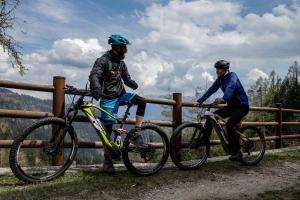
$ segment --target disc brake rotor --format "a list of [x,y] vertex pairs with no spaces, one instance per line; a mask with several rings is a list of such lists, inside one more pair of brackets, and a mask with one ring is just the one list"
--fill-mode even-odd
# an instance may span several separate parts
[[54,143],[49,143],[44,147],[43,151],[47,153],[49,155],[56,155],[58,152],[58,145]]

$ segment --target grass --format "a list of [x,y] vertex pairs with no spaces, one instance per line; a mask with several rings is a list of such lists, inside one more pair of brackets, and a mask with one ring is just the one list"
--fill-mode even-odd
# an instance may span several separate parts
[[[238,172],[246,169],[250,167],[240,165],[229,161],[219,161],[221,162],[207,163],[201,170],[191,171],[181,171],[177,169],[164,169],[157,175],[149,177],[137,177],[127,172],[121,172],[114,176],[105,174],[100,172],[90,172],[68,173],[61,177],[51,182],[32,184],[24,184],[12,176],[0,176],[0,199],[4,199],[8,200],[13,199],[47,199],[55,197],[67,197],[88,198],[89,195],[97,193],[103,196],[102,190],[106,193],[124,197],[125,198],[132,194],[152,188],[170,184],[177,180],[184,181],[189,181],[193,179],[206,177],[212,179],[213,177],[213,172],[224,173],[233,172]],[[300,151],[290,151],[266,156],[260,165],[264,165],[271,166],[275,163],[288,158],[289,160],[300,159]],[[279,193],[282,191],[271,191],[260,195],[261,199],[275,199],[273,198],[268,198],[278,193],[278,197],[287,193],[291,195],[299,195],[300,192],[299,185],[294,186],[296,187],[289,188],[290,192]]]
[[275,200],[273,199],[280,200],[299,200],[300,198],[300,183],[296,183],[294,186],[287,188],[284,190],[280,190],[268,191],[262,194],[259,194],[257,198],[257,199],[268,200]]

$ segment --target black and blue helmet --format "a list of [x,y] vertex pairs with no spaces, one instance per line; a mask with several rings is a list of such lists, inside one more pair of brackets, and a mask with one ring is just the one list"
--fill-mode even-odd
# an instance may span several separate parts
[[220,60],[216,62],[214,66],[216,68],[229,69],[230,67],[230,63],[228,61],[224,60]]
[[118,34],[114,34],[110,36],[108,40],[108,44],[109,44],[113,46],[120,45],[129,45],[130,43],[126,38]]

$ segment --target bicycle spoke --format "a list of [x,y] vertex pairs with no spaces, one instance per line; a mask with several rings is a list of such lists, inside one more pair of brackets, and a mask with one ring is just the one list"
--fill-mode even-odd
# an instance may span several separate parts
[[208,144],[200,144],[202,138],[202,134],[203,134],[198,124],[186,124],[181,127],[180,126],[178,130],[175,130],[173,137],[172,135],[171,144],[171,152],[172,158],[175,164],[180,167],[186,169],[191,169],[196,168],[200,166],[205,162],[208,155]]
[[[75,145],[74,141],[68,133],[68,131],[65,135],[62,131],[64,130],[64,124],[60,124],[51,118],[47,122],[47,119],[41,121],[41,123],[34,124],[27,134],[26,138],[23,138],[21,142],[16,147],[16,151],[11,151],[14,152],[15,162],[12,162],[11,165],[13,169],[16,167],[19,169],[18,173],[22,173],[21,178],[31,182],[41,180],[49,180],[56,176],[62,169],[69,160],[70,155],[74,152],[74,149],[69,147],[74,147]],[[60,144],[54,143],[55,139],[53,136],[58,136],[58,134],[62,134],[61,139],[62,139]],[[67,159],[60,159],[61,155]],[[68,145],[68,147],[63,148],[64,145]],[[66,137],[62,138],[63,134]],[[59,140],[55,141],[58,142]],[[19,176],[16,177],[20,178]]]
[[249,127],[245,127],[242,131],[240,138],[241,151],[243,155],[242,163],[243,162],[249,165],[255,164],[261,160],[264,154],[265,148],[265,141],[262,135],[257,128]]
[[[157,132],[156,125],[148,125],[147,128],[142,128],[142,131],[140,133],[142,137],[143,143],[141,147],[134,146],[133,144],[125,144],[127,145],[124,150],[123,157],[124,162],[128,169],[137,174],[142,175],[146,175],[153,174],[159,171],[159,170],[164,164],[168,155],[168,142],[166,137],[163,132]],[[163,134],[163,138],[162,135],[160,135]]]

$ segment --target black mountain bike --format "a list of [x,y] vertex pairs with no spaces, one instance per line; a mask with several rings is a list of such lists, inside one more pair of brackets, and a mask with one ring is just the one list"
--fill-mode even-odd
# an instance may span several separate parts
[[[220,139],[222,147],[226,153],[229,153],[229,146],[228,137],[226,131],[222,126],[221,123],[226,123],[226,121],[218,115],[210,111],[211,108],[217,108],[216,104],[212,103],[214,104],[202,105],[202,109],[198,118],[200,119],[198,123],[185,123],[179,126],[174,132],[170,140],[170,155],[173,162],[181,169],[187,170],[188,169],[197,169],[201,167],[206,161],[208,157],[210,149],[210,142],[206,143],[201,141],[204,133],[204,125],[206,120],[210,120],[213,126],[215,131]],[[243,156],[240,160],[241,163],[249,166],[258,164],[262,159],[264,155],[266,146],[264,135],[257,127],[253,126],[244,126],[240,128],[237,127],[236,131],[239,135],[239,141],[241,148]]]
[[[169,151],[169,141],[164,131],[159,127],[153,124],[147,123],[143,124],[141,133],[144,143],[141,147],[134,146],[131,141],[132,135],[132,131],[127,131],[122,127],[130,114],[129,111],[132,105],[126,102],[127,108],[124,117],[120,120],[114,115],[106,111],[102,108],[90,102],[84,101],[84,97],[90,95],[90,91],[77,89],[71,86],[67,86],[65,91],[74,95],[71,104],[63,118],[53,117],[49,117],[41,119],[25,130],[13,143],[11,148],[9,160],[11,169],[16,177],[25,182],[50,181],[62,175],[70,166],[75,158],[78,148],[78,137],[72,125],[72,123],[80,110],[88,117],[90,122],[100,137],[103,145],[108,151],[114,160],[122,160],[127,168],[136,175],[147,176],[155,174],[163,167],[167,160]],[[105,113],[116,120],[121,126],[114,131],[115,137],[112,139],[100,120],[94,115],[93,108]],[[75,95],[81,96],[75,101]],[[61,154],[65,159],[58,159]]]

